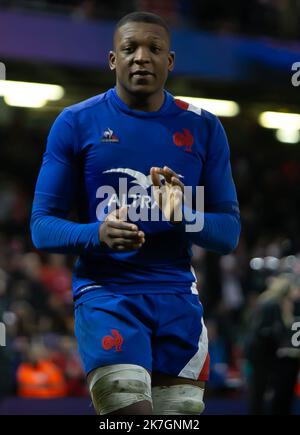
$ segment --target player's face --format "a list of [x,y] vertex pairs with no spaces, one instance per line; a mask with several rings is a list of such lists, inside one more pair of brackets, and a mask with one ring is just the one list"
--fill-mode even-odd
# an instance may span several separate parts
[[174,58],[174,53],[169,52],[169,38],[165,29],[157,24],[147,23],[130,22],[125,24],[117,30],[115,37],[114,44],[115,51],[111,51],[109,56],[110,68],[116,71],[117,86],[124,95],[131,96],[148,96],[161,93],[166,81],[169,71],[173,70]]

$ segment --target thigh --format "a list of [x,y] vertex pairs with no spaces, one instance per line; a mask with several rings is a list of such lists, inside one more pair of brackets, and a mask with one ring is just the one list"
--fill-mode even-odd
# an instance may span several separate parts
[[174,385],[187,384],[194,385],[201,388],[205,389],[205,382],[203,381],[186,378],[174,376],[159,372],[153,372],[152,375],[152,387],[159,386],[170,386]]
[[152,380],[159,385],[163,385],[162,382],[190,383],[203,387],[203,383],[208,380],[209,370],[209,360],[207,331],[203,321],[203,309],[197,295],[191,294],[183,295],[160,295],[157,301],[157,305],[159,309],[159,325],[152,341],[153,356],[152,373]]
[[[77,339],[79,352],[84,368],[86,375],[98,367],[114,364],[134,364],[139,365],[151,372],[151,331],[137,319],[136,314],[139,308],[137,303],[133,309],[131,300],[125,295],[111,295],[109,296],[100,296],[82,303],[76,306],[75,315],[75,334]],[[136,298],[135,302],[139,302]]]
[[151,383],[151,373],[140,366],[124,364],[110,365],[93,370],[88,374],[87,379],[91,396],[96,413],[102,415],[148,415],[152,414]]

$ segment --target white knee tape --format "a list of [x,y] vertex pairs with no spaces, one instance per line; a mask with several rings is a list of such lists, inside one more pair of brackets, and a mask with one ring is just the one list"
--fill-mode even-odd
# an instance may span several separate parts
[[203,401],[204,389],[194,385],[188,384],[179,384],[181,385],[163,386],[157,386],[152,388],[153,412],[154,415],[200,415],[204,410],[205,406]]
[[118,364],[101,367],[95,370],[90,380],[89,387],[92,399],[96,411],[100,416],[128,406],[141,401],[148,400],[152,405],[151,392],[151,378],[147,370],[140,366],[131,364]]

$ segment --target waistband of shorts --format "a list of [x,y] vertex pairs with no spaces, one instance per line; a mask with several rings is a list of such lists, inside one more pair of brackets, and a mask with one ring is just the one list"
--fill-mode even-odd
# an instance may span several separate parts
[[153,286],[144,286],[116,285],[105,286],[97,284],[89,285],[80,288],[74,296],[73,299],[75,306],[80,303],[99,296],[124,295],[128,295],[163,294],[191,294],[198,295],[195,285],[183,285],[179,286],[171,283],[167,285]]

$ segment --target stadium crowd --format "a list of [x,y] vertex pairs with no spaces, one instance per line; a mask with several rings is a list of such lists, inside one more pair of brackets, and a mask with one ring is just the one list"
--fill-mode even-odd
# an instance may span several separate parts
[[35,11],[51,13],[59,13],[71,15],[73,19],[80,20],[90,19],[94,20],[109,19],[113,20],[118,19],[123,15],[134,10],[146,10],[164,17],[171,25],[181,28],[195,28],[199,30],[212,31],[224,34],[234,34],[270,37],[279,37],[283,39],[298,39],[300,35],[299,25],[300,15],[300,4],[298,0],[250,0],[243,2],[236,0],[232,0],[225,2],[218,0],[203,0],[199,1],[189,0],[167,0],[163,1],[157,0],[111,0],[98,2],[94,0],[35,0],[31,1],[25,0],[0,0],[0,6],[16,9],[30,8]]

